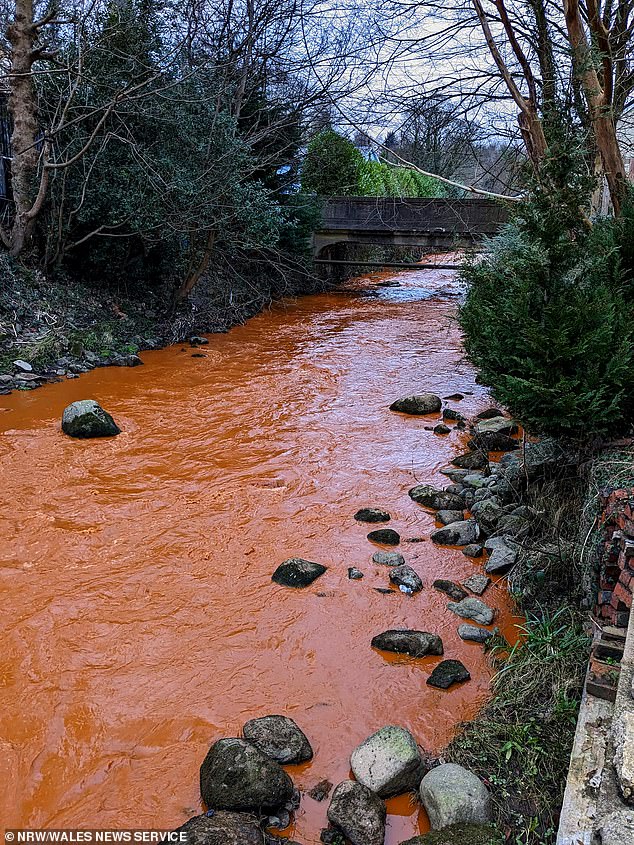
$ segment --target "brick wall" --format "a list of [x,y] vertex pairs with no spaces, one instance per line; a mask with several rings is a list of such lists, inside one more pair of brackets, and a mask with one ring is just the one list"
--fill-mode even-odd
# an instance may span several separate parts
[[603,497],[604,506],[601,529],[605,538],[601,545],[599,559],[600,568],[599,577],[599,588],[595,613],[600,622],[627,628],[634,589],[634,489],[620,489],[606,492]]

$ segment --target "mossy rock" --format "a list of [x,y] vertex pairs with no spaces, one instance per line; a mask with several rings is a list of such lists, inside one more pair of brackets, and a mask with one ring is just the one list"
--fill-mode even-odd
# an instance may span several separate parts
[[504,837],[500,832],[490,825],[470,824],[459,823],[442,829],[409,839],[400,845],[504,845]]

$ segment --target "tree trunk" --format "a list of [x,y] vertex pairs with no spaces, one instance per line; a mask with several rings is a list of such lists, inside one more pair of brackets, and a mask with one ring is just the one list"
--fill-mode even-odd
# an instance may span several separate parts
[[11,141],[12,154],[11,171],[11,180],[14,205],[14,216],[9,241],[10,251],[15,257],[22,251],[32,232],[35,217],[32,213],[37,195],[37,175],[39,156],[37,145],[37,99],[32,75],[36,30],[33,24],[33,0],[16,0],[14,20],[8,29],[7,34],[11,47],[11,69],[9,75],[9,87],[10,91],[8,105],[13,122]]

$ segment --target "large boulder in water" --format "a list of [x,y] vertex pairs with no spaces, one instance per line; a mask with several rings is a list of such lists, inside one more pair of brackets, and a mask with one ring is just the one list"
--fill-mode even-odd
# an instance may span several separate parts
[[411,415],[425,415],[435,413],[441,410],[442,404],[441,398],[431,393],[425,393],[404,397],[396,401],[390,405],[390,410]]
[[302,588],[307,586],[327,571],[327,569],[324,565],[298,558],[291,558],[279,565],[272,576],[274,582],[283,586],[298,588]]
[[97,438],[118,435],[121,431],[110,414],[103,409],[95,400],[79,400],[66,407],[62,417],[62,431],[71,437],[80,438]]
[[292,780],[280,765],[244,739],[232,738],[224,738],[214,743],[209,750],[200,768],[200,790],[203,801],[211,808],[241,811],[273,810],[283,805],[291,799],[294,789]]
[[335,788],[327,814],[329,822],[335,827],[342,832],[352,845],[384,845],[385,833],[386,807],[383,801],[373,792],[361,783],[350,781],[344,781]]
[[264,837],[257,818],[250,814],[221,811],[217,811],[211,816],[204,814],[191,818],[174,832],[185,837],[184,839],[179,838],[178,842],[186,842],[186,845],[264,845]]
[[389,725],[380,729],[365,740],[351,753],[350,764],[356,780],[366,786],[382,798],[386,798],[418,788],[425,770],[420,751],[414,738],[407,729],[397,726]]
[[475,774],[457,764],[447,763],[433,769],[424,776],[420,788],[420,797],[429,817],[432,829],[441,829],[456,823],[485,823],[491,821],[491,803],[489,794],[485,786]]
[[443,655],[443,644],[441,638],[437,635],[422,631],[406,629],[389,629],[372,638],[371,647],[395,653],[407,654],[413,657],[423,657],[427,655]]
[[293,720],[281,715],[270,715],[248,721],[243,728],[243,736],[261,751],[282,765],[306,762],[313,758],[313,751],[309,741],[303,732]]

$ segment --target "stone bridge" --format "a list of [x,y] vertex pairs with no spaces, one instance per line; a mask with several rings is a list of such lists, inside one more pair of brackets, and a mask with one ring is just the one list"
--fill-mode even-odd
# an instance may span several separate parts
[[448,249],[469,247],[483,238],[495,234],[508,217],[508,211],[501,203],[490,199],[456,199],[333,197],[324,201],[321,224],[315,233],[313,243],[314,257],[317,263],[332,263],[341,261],[341,250],[334,247],[347,244],[397,246],[431,249]]

